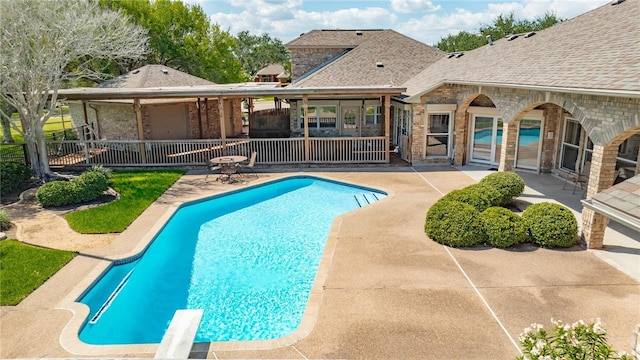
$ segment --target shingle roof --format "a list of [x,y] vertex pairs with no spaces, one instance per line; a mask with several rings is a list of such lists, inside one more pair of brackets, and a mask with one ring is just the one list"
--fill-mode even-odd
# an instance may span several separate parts
[[256,75],[260,76],[261,75],[284,75],[284,68],[282,64],[271,64],[259,70]]
[[107,81],[97,86],[103,88],[143,88],[164,87],[185,86],[208,85],[214,85],[215,83],[174,69],[163,65],[147,65]]
[[293,86],[301,87],[387,85],[399,85],[418,73],[427,66],[445,56],[443,52],[392,30],[363,30],[361,35],[357,35],[355,30],[344,30],[322,31],[315,30],[287,44],[290,48],[292,43],[300,47],[309,47],[312,42],[314,47],[320,47],[353,48],[343,55],[310,75],[296,82]]
[[513,40],[499,39],[492,45],[487,45],[469,52],[460,57],[445,58],[437,62],[403,84],[407,89],[407,95],[414,96],[448,82],[465,83],[489,83],[557,88],[589,89],[615,91],[640,91],[640,6],[640,0],[628,0],[616,5],[608,4],[542,31],[530,37],[520,36]]
[[362,43],[375,38],[385,31],[380,29],[356,30],[328,30],[323,29],[319,30],[313,30],[307,33],[303,33],[297,38],[284,45],[287,48],[311,48],[315,47],[330,48],[352,48]]

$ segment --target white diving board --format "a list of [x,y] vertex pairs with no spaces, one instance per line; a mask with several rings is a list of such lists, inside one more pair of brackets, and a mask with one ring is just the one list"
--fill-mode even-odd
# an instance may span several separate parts
[[168,328],[155,355],[154,359],[188,359],[190,353],[192,348],[196,333],[203,315],[203,309],[198,309],[194,310],[177,310],[174,315]]

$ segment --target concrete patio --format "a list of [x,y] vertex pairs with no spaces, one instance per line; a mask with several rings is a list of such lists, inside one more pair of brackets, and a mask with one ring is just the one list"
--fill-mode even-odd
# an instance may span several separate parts
[[[176,203],[272,180],[293,174],[313,175],[377,188],[388,192],[389,196],[382,201],[344,215],[337,219],[332,229],[314,288],[318,293],[294,341],[276,341],[267,345],[248,342],[195,344],[192,357],[212,358],[299,359],[388,358],[405,359],[511,359],[518,355],[517,339],[520,332],[534,322],[550,327],[552,318],[570,322],[600,318],[605,324],[610,342],[617,350],[630,352],[631,333],[640,320],[640,235],[611,223],[603,250],[584,250],[578,246],[560,250],[543,249],[528,245],[506,250],[483,247],[456,249],[440,245],[427,238],[423,231],[425,212],[443,194],[473,183],[489,172],[486,168],[474,167],[412,167],[263,169],[258,179],[242,184],[221,184],[210,178],[207,182],[203,171],[193,171],[184,176],[125,231],[106,246],[85,249],[71,262],[17,306],[1,308],[0,358],[153,357],[158,344],[130,346],[91,346],[77,341],[77,331],[83,320],[83,308],[72,302],[106,265],[105,258],[122,258],[143,248]],[[562,190],[563,181],[553,176],[521,173],[528,185],[518,205],[553,199],[566,204],[579,217],[581,192],[572,193],[572,187]]]

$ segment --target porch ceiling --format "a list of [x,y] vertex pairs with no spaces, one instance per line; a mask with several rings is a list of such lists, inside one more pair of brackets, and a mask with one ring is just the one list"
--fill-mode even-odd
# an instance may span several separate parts
[[401,95],[407,88],[388,85],[374,86],[307,87],[278,87],[280,83],[249,83],[176,87],[136,88],[84,88],[62,89],[58,91],[58,98],[69,100],[106,100],[127,99],[184,98],[249,97],[272,96],[286,98],[307,96],[311,98],[316,97],[339,97]]

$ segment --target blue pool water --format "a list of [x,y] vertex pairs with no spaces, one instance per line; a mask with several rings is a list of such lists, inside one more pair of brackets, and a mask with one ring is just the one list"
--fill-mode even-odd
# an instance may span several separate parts
[[333,219],[339,215],[384,198],[386,194],[379,191],[300,175],[180,207],[164,226],[141,257],[114,265],[78,300],[90,307],[90,316],[78,335],[83,342],[95,344],[159,343],[176,309],[205,309],[195,341],[261,340],[282,337],[294,331],[300,323]]

